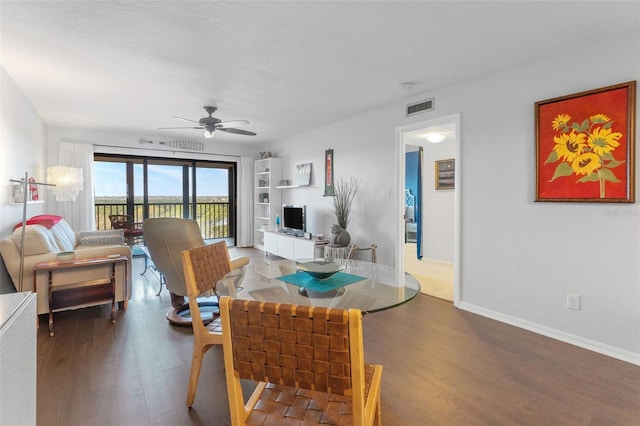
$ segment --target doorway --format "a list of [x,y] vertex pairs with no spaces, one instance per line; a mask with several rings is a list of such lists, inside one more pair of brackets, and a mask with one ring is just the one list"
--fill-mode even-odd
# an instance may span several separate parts
[[[460,299],[460,166],[460,115],[456,114],[403,127],[396,129],[398,170],[398,235],[396,247],[396,265],[402,265],[402,270],[409,272],[420,281],[424,293],[451,301],[457,306]],[[444,180],[452,173],[441,173],[438,180],[437,167],[453,167],[455,172],[453,181]],[[425,136],[430,133],[441,134],[445,139],[437,143],[429,142]],[[407,195],[414,196],[415,208],[411,209],[407,203]],[[416,163],[422,165],[417,173],[413,169]],[[419,183],[410,181],[416,176],[420,176]],[[416,230],[415,238],[412,234],[406,230]]]

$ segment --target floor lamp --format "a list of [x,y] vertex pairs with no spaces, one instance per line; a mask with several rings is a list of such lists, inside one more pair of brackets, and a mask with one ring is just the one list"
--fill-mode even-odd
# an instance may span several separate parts
[[22,185],[22,200],[23,208],[22,225],[21,236],[20,259],[20,271],[18,291],[22,292],[23,285],[24,255],[24,250],[26,226],[26,222],[27,204],[30,199],[29,186],[36,185],[55,186],[55,184],[43,183],[44,182],[29,181],[28,171],[25,175],[23,179],[17,180],[10,179],[10,182]]

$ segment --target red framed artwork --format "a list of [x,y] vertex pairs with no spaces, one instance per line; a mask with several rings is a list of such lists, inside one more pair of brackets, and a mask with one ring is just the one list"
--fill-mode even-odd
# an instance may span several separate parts
[[634,161],[636,86],[636,81],[624,83],[542,101],[535,102],[536,164],[536,201],[633,203],[635,199],[635,165]]

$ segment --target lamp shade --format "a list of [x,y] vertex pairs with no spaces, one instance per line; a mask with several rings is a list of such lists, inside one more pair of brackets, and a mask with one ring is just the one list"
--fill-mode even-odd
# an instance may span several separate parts
[[58,165],[58,166],[47,167],[47,182],[56,186],[47,187],[54,193],[57,201],[75,201],[79,191],[83,189],[83,176],[82,169]]

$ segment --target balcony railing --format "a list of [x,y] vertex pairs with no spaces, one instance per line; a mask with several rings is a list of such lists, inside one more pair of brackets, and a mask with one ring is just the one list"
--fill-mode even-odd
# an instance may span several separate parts
[[[212,239],[227,238],[231,237],[229,227],[230,219],[229,202],[212,202],[212,203],[200,202],[196,203],[196,215],[195,219],[199,225],[204,239]],[[126,204],[95,204],[95,217],[97,229],[102,230],[107,229],[111,229],[109,215],[120,214],[127,214],[127,208]],[[162,203],[152,204],[148,204],[149,212],[149,218],[175,217],[179,218],[183,218],[183,203]],[[143,204],[134,204],[134,222],[143,222]],[[188,212],[192,210],[191,202],[188,206]]]

